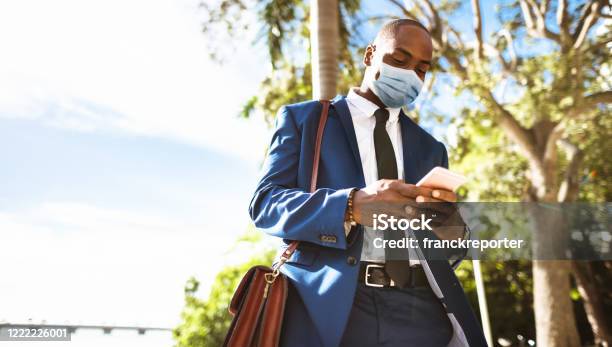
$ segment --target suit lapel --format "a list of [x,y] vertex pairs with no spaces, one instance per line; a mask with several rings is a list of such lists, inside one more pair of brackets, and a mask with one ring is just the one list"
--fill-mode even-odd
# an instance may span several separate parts
[[401,109],[399,117],[402,137],[403,156],[404,174],[406,183],[415,184],[419,178],[418,173],[421,172],[420,165],[421,160],[419,160],[418,155],[421,150],[416,131],[416,125]]
[[[401,109],[399,117],[402,137],[403,159],[405,182],[414,184],[419,180],[420,164],[420,160],[418,160],[418,153],[420,153],[420,144],[418,140],[416,129],[416,125]],[[363,186],[365,186],[365,180],[358,146],[352,119],[345,97],[341,96],[337,96],[331,103],[344,129],[345,134],[353,155],[355,161],[359,169],[359,179]]]
[[332,105],[342,125],[353,155],[355,161],[359,170],[358,171],[359,179],[362,186],[365,186],[365,180],[358,146],[352,119],[345,97],[339,95],[333,100]]

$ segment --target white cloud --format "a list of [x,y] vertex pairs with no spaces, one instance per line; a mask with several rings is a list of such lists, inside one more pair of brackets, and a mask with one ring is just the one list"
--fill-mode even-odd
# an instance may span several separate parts
[[104,323],[173,326],[179,321],[179,313],[183,305],[183,287],[188,277],[194,275],[200,280],[204,291],[209,287],[216,273],[224,266],[242,259],[243,254],[227,253],[234,243],[235,234],[222,232],[225,220],[196,224],[189,224],[175,218],[136,212],[129,212],[72,202],[49,202],[32,209],[0,214],[0,263],[5,264],[0,281],[2,292],[0,296],[1,320],[17,321],[45,319],[49,322],[79,321],[90,324]]
[[131,234],[148,233],[156,231],[162,231],[186,233],[196,233],[204,228],[204,225],[190,225],[183,222],[156,215],[149,215],[121,210],[108,209],[80,203],[68,202],[55,202],[53,203],[43,203],[34,213],[34,218],[44,223],[57,223],[62,225],[65,232],[87,232],[102,233],[106,235],[120,234],[127,230]]
[[237,118],[240,107],[247,97],[256,92],[258,83],[263,75],[264,57],[250,46],[250,40],[245,40],[238,49],[232,62],[223,66],[210,62],[206,46],[206,37],[201,33],[196,0],[178,2],[169,0],[147,1],[90,1],[68,0],[49,1],[24,0],[5,3],[0,11],[0,46],[4,47],[0,69],[0,117],[16,117],[34,119],[45,124],[81,131],[121,131],[140,135],[159,136],[211,148],[252,160],[260,157],[268,140],[268,132],[261,118],[246,122]]

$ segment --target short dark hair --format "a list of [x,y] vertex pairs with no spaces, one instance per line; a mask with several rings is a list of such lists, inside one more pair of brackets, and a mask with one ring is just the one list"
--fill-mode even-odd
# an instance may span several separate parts
[[402,18],[398,19],[395,19],[385,23],[379,31],[374,42],[378,42],[382,39],[394,38],[398,34],[400,27],[405,25],[414,26],[421,28],[430,34],[429,30],[422,24],[416,20],[407,18]]

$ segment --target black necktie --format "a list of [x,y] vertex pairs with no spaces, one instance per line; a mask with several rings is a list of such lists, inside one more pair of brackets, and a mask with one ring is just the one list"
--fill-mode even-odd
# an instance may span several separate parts
[[[398,174],[397,163],[392,143],[390,138],[386,130],[386,124],[389,117],[389,112],[385,109],[381,108],[375,111],[376,124],[374,130],[374,140],[376,160],[377,161],[378,179],[398,179]],[[410,278],[409,259],[407,249],[385,247],[385,270],[398,287],[403,288],[409,284]],[[383,230],[385,240],[399,240],[403,238],[405,234],[400,230]]]

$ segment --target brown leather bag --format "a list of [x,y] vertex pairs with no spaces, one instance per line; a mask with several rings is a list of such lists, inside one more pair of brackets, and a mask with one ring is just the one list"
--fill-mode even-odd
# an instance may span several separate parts
[[[234,293],[229,306],[229,312],[234,316],[223,345],[225,347],[278,347],[288,289],[288,280],[284,274],[280,273],[279,269],[291,256],[299,245],[299,241],[292,241],[273,268],[261,265],[255,266],[247,271]],[[330,100],[320,100],[322,107],[316,138],[313,165],[311,179],[310,192],[314,192],[316,188],[322,137],[329,110]]]

